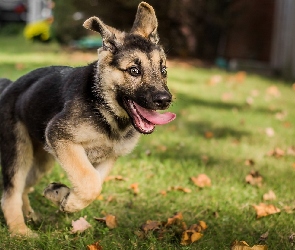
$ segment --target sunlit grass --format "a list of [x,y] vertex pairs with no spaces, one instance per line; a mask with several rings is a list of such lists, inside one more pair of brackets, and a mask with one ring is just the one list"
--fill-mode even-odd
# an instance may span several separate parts
[[[152,135],[142,137],[139,144],[131,154],[120,159],[110,175],[122,175],[127,181],[110,181],[105,183],[102,191],[103,199],[95,202],[79,213],[66,215],[61,213],[55,213],[57,209],[41,196],[43,188],[53,181],[67,182],[65,174],[58,166],[36,186],[36,190],[30,196],[34,208],[41,213],[43,220],[36,225],[30,224],[33,229],[39,232],[40,237],[36,239],[10,239],[2,214],[0,214],[0,249],[85,249],[87,245],[100,240],[104,249],[229,249],[233,240],[245,240],[251,245],[258,244],[260,235],[268,231],[269,235],[266,243],[270,249],[290,249],[288,237],[295,229],[294,214],[285,212],[286,207],[295,208],[294,196],[295,156],[287,153],[289,147],[295,146],[295,93],[290,84],[274,79],[248,74],[243,81],[238,81],[233,74],[216,69],[184,68],[173,64],[169,69],[169,85],[174,95],[174,102],[170,110],[177,114],[177,119],[170,124],[158,127]],[[13,48],[19,46],[22,40],[6,42],[1,37],[0,44],[5,44],[5,49],[0,51],[0,75],[15,79],[31,69],[52,64],[85,65],[97,55],[93,50],[93,56],[82,52],[64,51],[56,45],[38,45],[39,49],[23,41],[25,45],[14,53]],[[203,219],[209,226],[200,240],[187,247],[181,247],[178,238],[170,238],[159,240],[152,234],[142,239],[134,233],[147,220],[165,220],[177,211],[182,212],[188,225]],[[266,203],[273,204],[281,209],[281,213],[273,215],[257,220],[252,205],[263,202],[262,195],[270,190],[275,192],[277,199]],[[80,235],[70,234],[71,221],[86,215],[93,228]],[[113,214],[118,218],[119,227],[112,230],[93,220],[94,216],[100,217],[107,213]],[[263,178],[263,183],[260,188],[245,184],[245,176],[253,169],[259,171]],[[201,189],[194,185],[189,178],[205,172],[211,179],[213,186]],[[164,196],[159,193],[163,190],[167,190],[172,186],[180,186],[190,188],[192,193],[173,191]],[[287,154],[279,159],[266,154],[275,147],[283,149]],[[135,182],[139,183],[140,193],[135,197],[128,187]],[[246,159],[252,159],[256,163],[252,166],[244,165]],[[265,132],[269,127],[275,132],[271,137]],[[212,84],[212,76],[218,76],[221,80]],[[270,92],[269,86],[277,86],[277,91]]]

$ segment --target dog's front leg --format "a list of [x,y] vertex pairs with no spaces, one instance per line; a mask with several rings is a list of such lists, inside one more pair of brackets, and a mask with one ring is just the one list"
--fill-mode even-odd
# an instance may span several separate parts
[[60,206],[60,210],[67,212],[75,212],[84,208],[97,198],[101,191],[102,185],[105,178],[112,166],[114,161],[110,160],[104,165],[102,164],[98,171],[93,167],[88,158],[84,149],[81,145],[66,141],[63,141],[55,144],[54,149],[56,156],[61,166],[65,170],[72,185],[71,189],[62,184],[56,183],[50,184],[44,191],[44,196]]

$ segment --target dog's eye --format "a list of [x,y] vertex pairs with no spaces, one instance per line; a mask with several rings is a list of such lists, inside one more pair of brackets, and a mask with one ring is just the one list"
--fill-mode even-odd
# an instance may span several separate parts
[[166,66],[162,66],[161,71],[162,74],[165,78],[167,75],[167,67]]
[[141,73],[140,69],[134,66],[132,68],[131,66],[128,70],[128,73],[131,75],[136,77],[141,75]]

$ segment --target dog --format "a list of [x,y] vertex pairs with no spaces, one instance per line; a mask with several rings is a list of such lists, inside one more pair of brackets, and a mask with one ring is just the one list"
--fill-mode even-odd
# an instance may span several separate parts
[[158,23],[153,7],[142,1],[138,7],[135,20],[130,32],[125,33],[107,25],[99,18],[94,16],[86,20],[83,25],[87,29],[100,33],[103,41],[103,46],[98,48],[98,60],[84,67],[51,66],[37,69],[21,77],[13,83],[7,79],[0,79],[0,150],[3,181],[3,191],[1,205],[6,222],[12,235],[36,236],[25,224],[25,218],[36,218],[35,212],[30,205],[28,194],[32,188],[53,166],[56,159],[65,171],[72,187],[59,183],[51,183],[44,191],[44,196],[57,205],[61,211],[70,213],[78,211],[86,207],[97,198],[101,191],[104,180],[111,170],[117,158],[130,152],[136,145],[141,134],[149,134],[153,132],[156,125],[165,124],[175,119],[176,115],[170,112],[159,113],[155,110],[166,110],[172,102],[172,96],[167,86],[166,56],[163,47],[159,44]]

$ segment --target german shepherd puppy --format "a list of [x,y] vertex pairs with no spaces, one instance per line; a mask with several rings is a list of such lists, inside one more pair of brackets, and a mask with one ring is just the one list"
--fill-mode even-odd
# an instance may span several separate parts
[[167,109],[173,99],[167,87],[166,57],[162,47],[158,44],[157,21],[154,10],[148,3],[140,2],[134,23],[130,33],[121,32],[105,24],[97,17],[92,17],[85,21],[83,27],[101,33],[103,45],[98,51],[98,60],[88,66],[76,68],[61,66],[54,66],[36,69],[13,82],[7,79],[0,79],[0,146],[2,171],[4,188],[1,204],[5,219],[12,235],[35,235],[25,224],[25,217],[36,218],[28,198],[28,193],[41,177],[53,167],[55,158],[65,171],[71,183],[71,188],[59,183],[51,183],[44,191],[45,197],[58,205],[62,212],[76,212],[88,206],[100,194],[104,180],[118,157],[128,153],[135,147],[140,135],[152,133],[156,125],[166,124],[175,118],[175,114],[169,112],[161,114],[155,111]]

